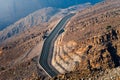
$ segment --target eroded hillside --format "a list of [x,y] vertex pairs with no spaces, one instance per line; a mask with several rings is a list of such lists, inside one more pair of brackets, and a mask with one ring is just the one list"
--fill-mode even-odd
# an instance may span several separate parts
[[[0,32],[0,62],[1,60],[0,67],[0,80],[2,79],[4,80],[5,78],[8,79],[27,79],[29,80],[30,78],[32,79],[36,79],[36,77],[43,79],[46,78],[48,79],[48,77],[44,72],[39,66],[38,60],[41,52],[43,43],[44,41],[44,37],[50,33],[58,23],[61,19],[63,17],[73,11],[73,12],[79,11],[85,8],[90,6],[90,4],[88,2],[87,4],[81,5],[73,6],[69,8],[58,10],[59,9],[49,8],[45,8],[37,11],[18,21],[7,28]],[[36,59],[35,61],[31,60],[35,58]],[[13,74],[11,73],[12,71],[13,73]],[[32,77],[32,78],[30,77],[31,75]],[[25,69],[23,68],[26,67]],[[29,70],[32,69],[31,71]],[[2,75],[7,75],[5,76]],[[33,77],[32,75],[33,73]],[[44,14],[45,13],[47,14]],[[31,74],[28,74],[29,73]],[[15,75],[17,76],[14,76]]]
[[[36,22],[34,24],[38,23],[38,25],[30,26],[31,27],[27,26],[33,23],[31,23],[34,18],[30,18],[30,23],[28,20],[28,23],[25,28],[28,30],[24,30],[26,31],[21,30],[22,32],[16,35],[16,34],[12,37],[8,38],[9,35],[5,35],[1,39],[3,42],[0,47],[0,79],[17,79],[34,80],[45,79],[49,79],[47,75],[40,68],[38,64],[38,57],[42,48],[43,42],[44,41],[43,37],[47,34],[48,34],[53,30],[55,25],[59,22],[61,18],[69,12],[69,10],[74,9],[78,9],[75,11],[79,11],[68,23],[65,28],[65,31],[61,34],[60,35],[55,42],[54,47],[54,51],[52,60],[52,64],[59,72],[63,74],[53,78],[54,80],[59,79],[65,80],[67,79],[74,80],[78,79],[83,78],[87,80],[91,78],[94,79],[102,79],[102,80],[106,78],[111,79],[111,76],[115,78],[117,80],[119,80],[120,76],[119,77],[120,65],[120,1],[118,0],[107,0],[105,1],[100,3],[81,11],[81,7],[74,8],[70,8],[66,10],[62,10],[63,12],[58,13],[51,18],[50,18],[45,15],[44,14],[45,18],[41,18],[35,17],[38,18],[33,20],[43,20],[45,20],[45,24],[42,24],[37,21],[32,22]],[[13,32],[14,32],[14,28],[7,29],[8,33],[12,31]],[[46,23],[46,19],[50,19],[51,20]],[[87,8],[90,5],[88,4]],[[108,74],[111,73],[113,74]]]
[[[73,73],[74,74],[76,73],[77,75],[73,75],[68,74],[64,75],[64,78],[68,76],[68,78],[72,80],[72,76],[74,80],[76,76],[77,79],[88,75],[92,73],[97,73],[95,72],[103,71],[103,72],[107,69],[115,68],[120,66],[120,1],[118,0],[114,1],[112,0],[110,1],[105,1],[95,5],[96,6],[91,7],[77,13],[69,22],[66,26],[65,32],[59,36],[55,43],[54,53],[52,61],[52,63],[59,72],[64,74],[64,73],[73,71]],[[74,70],[75,71],[77,72],[74,73]]]

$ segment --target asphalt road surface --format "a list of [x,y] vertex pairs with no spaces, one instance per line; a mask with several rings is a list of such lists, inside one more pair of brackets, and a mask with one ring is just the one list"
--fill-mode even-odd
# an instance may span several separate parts
[[54,44],[55,41],[59,35],[59,32],[64,28],[66,24],[72,16],[76,15],[74,14],[70,13],[72,14],[70,14],[66,16],[59,22],[55,28],[45,40],[44,44],[43,45],[42,51],[40,57],[39,62],[41,66],[47,74],[51,77],[57,76],[59,73],[52,65],[51,62],[53,54]]

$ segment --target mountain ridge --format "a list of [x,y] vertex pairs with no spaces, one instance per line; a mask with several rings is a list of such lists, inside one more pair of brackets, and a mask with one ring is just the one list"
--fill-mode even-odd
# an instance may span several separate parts
[[88,3],[86,2],[91,2],[91,4],[93,4],[102,0],[93,1],[89,0],[90,1],[84,0],[86,1],[74,0],[75,1],[69,0],[64,0],[66,1],[62,0],[58,1],[59,0],[10,0],[4,1],[6,0],[0,0],[1,5],[0,6],[0,31],[2,30],[11,24],[12,24],[22,18],[30,14],[31,13],[32,13],[37,10],[48,7],[61,8],[66,8],[74,5]]
[[92,4],[88,3],[86,3],[82,5],[78,5],[64,9],[53,8],[53,7],[44,8],[34,12],[34,13],[31,14],[26,17],[23,18],[19,20],[13,24],[12,24],[5,29],[1,31],[0,32],[0,43],[2,43],[2,41],[6,40],[6,39],[18,34],[23,32],[32,27],[40,25],[38,26],[43,27],[44,27],[44,23],[46,25],[51,21],[55,19],[59,19],[71,12],[74,11],[74,12],[78,10],[79,9],[81,10],[85,8],[90,6]]

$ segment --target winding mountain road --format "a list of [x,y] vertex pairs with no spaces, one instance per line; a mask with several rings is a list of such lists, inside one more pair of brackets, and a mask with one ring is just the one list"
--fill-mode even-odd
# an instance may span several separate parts
[[51,77],[57,76],[59,73],[52,65],[51,62],[53,54],[54,44],[55,41],[59,35],[59,32],[64,28],[66,24],[72,16],[76,15],[72,13],[66,16],[61,20],[50,34],[46,39],[44,42],[42,50],[40,57],[39,62],[40,65],[47,74]]

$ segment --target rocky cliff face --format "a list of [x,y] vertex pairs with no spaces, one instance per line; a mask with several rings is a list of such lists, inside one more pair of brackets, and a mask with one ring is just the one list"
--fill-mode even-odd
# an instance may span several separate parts
[[53,58],[52,63],[56,68],[59,72],[63,73],[72,71],[77,70],[91,70],[89,71],[104,70],[110,68],[118,67],[120,64],[120,52],[119,54],[120,48],[120,43],[119,45],[120,39],[120,34],[118,30],[111,29],[111,30],[102,35],[95,37],[97,36],[95,36],[91,38],[87,39],[84,41],[80,43],[78,43],[74,41],[70,41],[66,43],[62,40],[63,35],[61,35],[57,41],[56,40],[55,46]]
[[113,2],[113,0],[110,1],[112,2],[103,2],[92,7],[84,10],[80,12],[73,17],[66,26],[65,32],[59,36],[59,37],[55,43],[54,53],[52,61],[53,66],[61,73],[64,73],[72,71],[79,71],[81,75],[87,75],[93,72],[99,71],[103,71],[107,69],[115,68],[120,66],[120,24],[119,25],[120,17],[120,4],[119,6],[120,1]]

